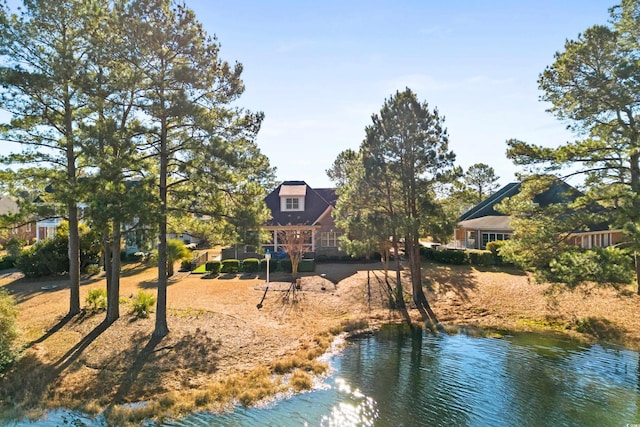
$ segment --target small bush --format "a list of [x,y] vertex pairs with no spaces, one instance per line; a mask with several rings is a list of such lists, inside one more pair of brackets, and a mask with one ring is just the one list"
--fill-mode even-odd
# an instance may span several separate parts
[[97,312],[106,310],[107,306],[107,293],[106,289],[91,289],[85,299],[86,304],[89,311]]
[[6,291],[0,289],[0,372],[3,372],[15,359],[17,352],[14,346],[14,342],[18,336],[16,325],[17,310],[14,298]]
[[153,294],[140,290],[137,295],[132,301],[132,312],[136,317],[141,318],[148,318],[150,313],[153,306],[156,302],[156,298]]
[[491,251],[486,250],[468,250],[467,255],[468,263],[472,265],[485,266],[492,265],[496,263],[493,255]]
[[315,264],[314,260],[310,260],[306,259],[308,260],[300,260],[298,267],[298,272],[311,272],[315,271]]
[[429,247],[427,247],[421,246],[419,250],[420,254],[425,258],[429,260],[434,260],[435,256],[434,254],[435,250]]
[[8,255],[14,259],[19,256],[23,247],[27,245],[26,240],[19,238],[11,238],[5,243],[4,248],[7,251]]
[[15,266],[15,262],[16,258],[15,258],[11,255],[6,255],[0,259],[0,270],[8,269],[10,268],[14,268]]
[[218,260],[212,260],[214,261],[210,261],[205,264],[205,269],[206,271],[211,273],[212,274],[217,274],[220,272],[221,268],[221,262]]
[[323,262],[328,262],[329,260],[329,259],[328,255],[324,254],[319,254],[321,255],[316,256],[315,260],[318,262],[322,263]]
[[100,265],[96,264],[88,264],[84,269],[84,273],[88,275],[89,276],[93,276],[98,274],[102,271]]
[[221,270],[222,273],[237,273],[239,270],[240,265],[240,261],[237,259],[228,259],[222,261]]
[[182,260],[180,270],[183,271],[191,271],[192,269],[192,265],[191,261],[187,260]]
[[246,258],[246,259],[242,261],[242,271],[250,273],[259,272],[260,262],[257,258]]
[[494,258],[494,263],[499,265],[504,263],[504,262],[500,253],[501,248],[509,241],[506,240],[499,240],[495,241],[491,241],[486,244],[486,249],[489,250]]
[[292,272],[292,263],[290,259],[284,259],[279,261],[279,268],[280,270],[285,272],[290,273]]
[[153,266],[157,266],[158,262],[158,255],[157,250],[153,250],[144,258],[143,259],[147,265]]
[[433,250],[433,260],[437,262],[448,264],[459,265],[465,264],[465,260],[466,256],[464,251],[456,250]]
[[[272,258],[269,262],[269,271],[272,272],[276,271],[276,270],[278,266],[278,261]],[[267,260],[263,258],[260,262],[260,267],[261,271],[266,272],[267,270]]]

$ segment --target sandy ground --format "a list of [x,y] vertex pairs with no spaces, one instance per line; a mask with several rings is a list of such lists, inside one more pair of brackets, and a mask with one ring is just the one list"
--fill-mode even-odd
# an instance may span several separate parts
[[[130,314],[126,299],[142,289],[155,294],[156,269],[128,265],[121,282],[121,319],[109,326],[103,325],[104,313],[65,317],[69,302],[68,283],[64,280],[25,280],[18,272],[0,274],[0,286],[12,293],[19,304],[20,344],[26,348],[15,369],[0,380],[0,404],[25,409],[53,404],[72,405],[80,401],[95,401],[100,406],[151,399],[169,391],[197,389],[233,374],[248,372],[258,366],[271,366],[277,361],[313,344],[317,334],[366,322],[371,326],[399,320],[398,313],[388,308],[388,297],[381,264],[318,264],[315,273],[303,273],[300,291],[291,286],[290,275],[271,273],[269,289],[260,309],[256,308],[265,292],[265,276],[222,275],[215,278],[178,272],[168,287],[168,321],[170,334],[160,341],[151,339],[155,318],[137,319]],[[577,292],[546,297],[547,286],[533,284],[522,272],[489,269],[482,271],[466,266],[448,266],[425,263],[424,280],[427,295],[440,322],[448,326],[472,326],[514,330],[552,330],[577,335],[578,325],[589,326],[591,335],[580,334],[585,339],[603,339],[636,348],[640,347],[640,320],[636,314],[640,300],[631,287],[620,293],[609,289],[584,288]],[[84,281],[81,288],[82,303],[90,289],[105,287],[104,278],[96,277]],[[410,313],[419,322],[417,309]]]

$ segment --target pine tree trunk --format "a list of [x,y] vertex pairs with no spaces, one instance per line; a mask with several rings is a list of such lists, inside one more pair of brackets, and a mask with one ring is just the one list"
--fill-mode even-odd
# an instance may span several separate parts
[[80,313],[80,250],[78,216],[77,208],[75,202],[68,202],[69,243],[68,249],[69,265],[70,293],[70,302],[69,315],[75,315]]
[[394,292],[395,301],[397,309],[400,311],[407,324],[411,327],[413,327],[413,325],[404,300],[404,293],[402,284],[401,279],[401,267],[399,249],[397,239],[394,235],[392,244],[394,251],[395,258],[396,276],[396,286]]
[[168,164],[167,135],[167,123],[165,117],[161,124],[160,149],[159,193],[160,199],[160,207],[158,256],[158,281],[157,298],[156,321],[153,336],[158,338],[166,336],[169,332],[167,321],[167,286],[168,282],[167,275],[167,184]]
[[105,274],[107,293],[109,295],[111,284],[111,264],[112,260],[110,240],[108,228],[105,228],[102,234],[102,264]]
[[119,308],[120,273],[121,265],[120,255],[121,237],[120,222],[114,219],[113,226],[110,253],[111,257],[110,267],[111,285],[108,289],[107,302],[107,323],[113,323],[120,317]]
[[637,294],[640,295],[640,256],[636,251],[634,254],[634,260],[636,276],[637,290]]

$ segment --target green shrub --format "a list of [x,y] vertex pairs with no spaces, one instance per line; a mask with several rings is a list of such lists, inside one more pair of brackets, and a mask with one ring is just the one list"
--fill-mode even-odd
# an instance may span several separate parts
[[500,253],[501,249],[508,241],[506,240],[499,240],[495,241],[491,241],[486,244],[486,249],[491,252],[494,259],[494,263],[498,265],[504,263],[503,259]]
[[[269,271],[272,272],[276,271],[278,266],[278,261],[273,259],[272,258],[269,262]],[[261,261],[260,259],[260,270],[264,272],[266,272],[267,268],[267,261],[266,259],[262,259]]]
[[107,293],[106,289],[96,288],[98,289],[91,289],[85,299],[86,304],[89,311],[96,312],[106,310],[107,306]]
[[493,255],[491,251],[485,250],[467,250],[466,252],[468,263],[472,265],[485,266],[492,265],[496,263]]
[[0,259],[0,270],[8,269],[10,268],[14,268],[16,259],[11,255],[6,255]]
[[227,259],[222,261],[221,268],[221,272],[224,273],[236,273],[239,271],[240,265],[240,261],[236,259]]
[[192,269],[192,262],[188,260],[182,260],[180,270],[183,271],[191,271]]
[[291,260],[287,258],[279,261],[279,269],[282,271],[290,273],[292,272],[292,264]]
[[100,265],[96,264],[90,264],[86,266],[85,266],[83,272],[89,276],[93,276],[98,274],[102,271]]
[[329,256],[325,254],[321,254],[317,256],[316,256],[315,260],[318,262],[322,263],[323,262],[328,262],[329,260]]
[[22,249],[27,244],[26,240],[19,238],[11,238],[5,243],[4,248],[7,252],[9,256],[15,259],[19,256]]
[[435,256],[434,254],[435,250],[429,247],[421,246],[419,250],[420,254],[425,258],[429,260],[434,260]]
[[465,264],[466,260],[465,252],[460,250],[433,250],[433,260],[437,262],[448,264],[459,265]]
[[150,313],[153,306],[156,302],[156,298],[153,294],[140,290],[137,295],[132,301],[132,312],[136,317],[141,318],[148,318]]
[[315,264],[314,260],[304,259],[306,260],[300,260],[298,267],[298,272],[311,272],[315,271]]
[[17,351],[14,347],[14,343],[18,335],[16,324],[17,311],[14,298],[5,290],[0,290],[0,372],[3,372],[16,359]]
[[[31,247],[23,249],[16,261],[16,266],[26,277],[38,277],[65,273],[69,270],[68,247],[68,234],[65,234],[65,228],[61,225],[57,233],[54,237],[39,241]],[[99,259],[99,253],[101,249],[99,242],[93,233],[83,228],[81,230],[81,245],[80,260],[81,266],[85,267],[88,265],[97,263]]]
[[259,272],[260,262],[257,258],[248,258],[242,261],[242,271],[250,273]]
[[211,273],[212,274],[217,274],[220,272],[221,268],[221,262],[218,260],[212,260],[214,261],[210,261],[205,264],[205,269],[206,271]]
[[16,266],[26,277],[40,277],[63,273],[67,272],[69,268],[68,252],[68,239],[56,235],[55,237],[39,241],[32,246],[23,250],[16,261]]

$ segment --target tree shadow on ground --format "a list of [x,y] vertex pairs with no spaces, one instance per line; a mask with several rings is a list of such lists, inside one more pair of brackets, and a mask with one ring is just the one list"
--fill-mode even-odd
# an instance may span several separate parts
[[[52,363],[45,363],[36,353],[30,352],[24,355],[16,362],[16,366],[3,379],[3,386],[0,390],[0,400],[3,406],[9,406],[18,411],[39,407],[48,395],[55,394],[53,389],[63,376],[63,372],[76,362],[87,347],[99,337],[110,325],[103,321],[70,348],[57,360]],[[74,316],[66,316],[42,337],[30,344],[30,346],[45,340],[61,330],[72,320]]]
[[465,265],[447,265],[427,262],[423,264],[423,274],[426,278],[426,287],[429,292],[434,292],[438,294],[444,294],[452,292],[464,301],[469,301],[469,293],[475,289],[478,284],[476,278],[474,277],[472,267]]
[[73,319],[74,315],[67,314],[66,316],[62,317],[58,323],[48,330],[47,329],[46,333],[39,338],[30,342],[25,345],[25,348],[31,348],[32,346],[43,342],[50,337],[60,330],[68,323]]
[[[199,374],[210,374],[218,370],[220,342],[215,340],[208,336],[206,331],[196,330],[192,334],[174,338],[170,336],[159,338],[152,335],[144,346],[145,336],[142,332],[131,338],[133,343],[128,350],[113,358],[111,369],[103,366],[101,381],[106,381],[112,383],[112,389],[118,389],[111,400],[110,409],[113,405],[128,402],[135,402],[147,396],[170,391],[163,384],[163,377],[170,372],[181,371],[188,377],[196,379]],[[116,372],[125,372],[121,375],[113,376],[114,368]]]
[[372,262],[370,263],[317,263],[315,267],[315,272],[308,274],[311,275],[316,275],[320,276],[325,273],[325,278],[335,284],[337,284],[341,281],[358,273],[358,271],[367,270],[382,269],[382,263],[378,262]]
[[[159,280],[155,279],[153,280],[143,281],[139,282],[138,287],[145,289],[156,289],[158,286],[158,281]],[[179,282],[179,281],[186,276],[179,274],[174,274],[173,276],[169,277],[168,278],[167,282],[167,286],[170,286],[174,284]]]
[[68,276],[53,276],[49,278],[30,278],[22,277],[4,285],[1,288],[6,290],[15,298],[18,303],[24,302],[36,296],[46,293],[58,292],[69,288],[69,281]]
[[481,272],[495,272],[497,273],[502,272],[507,273],[511,275],[521,276],[525,276],[528,274],[521,269],[512,265],[473,265],[472,268]]

